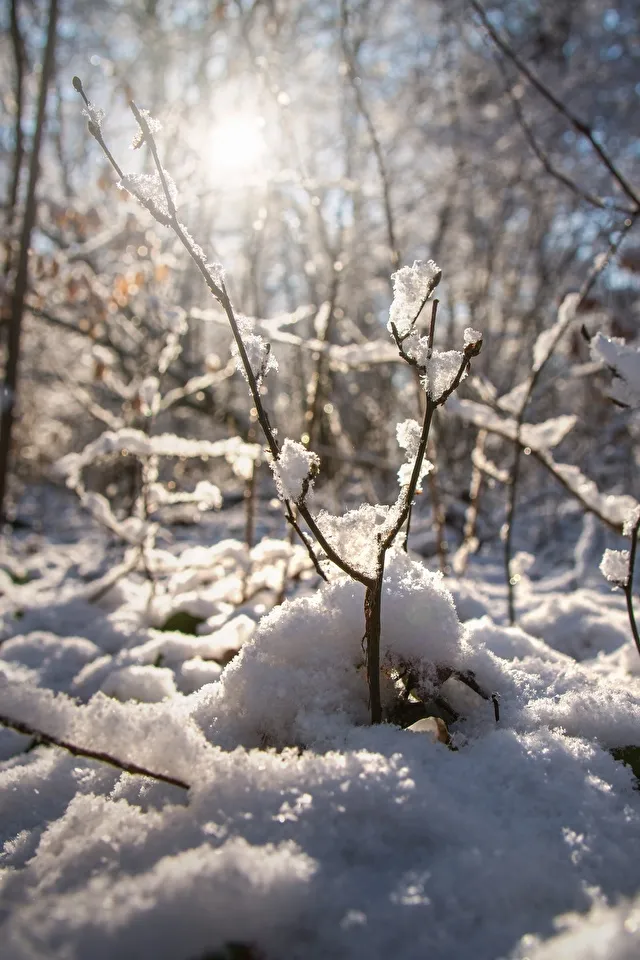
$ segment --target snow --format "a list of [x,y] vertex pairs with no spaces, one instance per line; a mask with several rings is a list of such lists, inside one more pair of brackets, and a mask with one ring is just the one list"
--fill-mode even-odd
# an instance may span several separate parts
[[[401,465],[398,471],[398,482],[401,488],[409,485],[413,471],[420,441],[421,431],[420,425],[414,419],[408,419],[396,425],[396,435],[399,446],[405,450],[409,459]],[[421,480],[434,469],[434,465],[427,459],[423,457],[415,493],[422,493]]]
[[348,511],[340,516],[335,516],[322,509],[315,518],[318,526],[326,539],[340,557],[353,565],[358,570],[367,575],[375,576],[379,541],[392,522],[395,515],[394,509],[384,505],[364,504],[357,509]]
[[623,339],[607,337],[599,332],[590,341],[591,355],[594,360],[599,361],[614,372],[614,378],[610,390],[610,397],[622,405],[637,408],[640,404],[640,348],[633,345],[627,345]]
[[240,471],[246,471],[246,461],[250,461],[252,465],[262,459],[262,448],[257,443],[247,443],[236,437],[217,441],[191,440],[181,438],[173,434],[161,434],[149,436],[142,431],[131,428],[123,428],[116,431],[105,431],[95,440],[86,445],[82,452],[68,454],[59,461],[58,468],[60,474],[66,477],[67,485],[74,488],[81,486],[81,473],[84,468],[106,456],[128,454],[142,458],[155,456],[183,458],[224,458],[235,468],[240,462]]
[[98,131],[100,131],[102,123],[105,117],[105,111],[92,102],[90,100],[82,111],[83,115],[87,117],[90,122],[94,124]]
[[629,559],[630,555],[628,550],[615,550],[607,548],[605,551],[600,567],[602,573],[607,580],[618,586],[624,586],[627,584],[629,575]]
[[[273,369],[277,371],[278,367],[277,361],[271,350],[270,344],[263,339],[260,335],[254,332],[254,322],[251,318],[244,316],[237,316],[237,323],[239,332],[251,371],[257,383],[260,384],[268,372]],[[237,343],[233,342],[232,353],[236,361],[237,369],[249,383],[249,377],[244,365]]]
[[[640,744],[640,678],[627,668],[634,649],[622,598],[586,569],[582,543],[579,587],[561,590],[524,556],[518,594],[520,627],[503,626],[504,588],[473,560],[465,582],[440,577],[400,549],[387,555],[382,610],[383,701],[386,710],[401,696],[396,675],[410,664],[425,698],[439,692],[463,717],[447,726],[454,750],[443,743],[443,728],[431,716],[403,730],[390,724],[370,728],[363,648],[363,587],[336,573],[316,590],[305,549],[269,537],[250,550],[230,536],[220,513],[207,519],[218,537],[155,547],[153,561],[166,570],[153,598],[141,575],[130,572],[96,604],[85,599],[86,575],[100,573],[106,538],[95,532],[78,543],[42,543],[34,553],[17,553],[3,569],[31,577],[23,584],[6,580],[0,603],[0,713],[90,750],[95,750],[186,781],[188,791],[0,729],[0,938],[3,960],[105,960],[109,958],[175,960],[230,954],[229,944],[242,945],[255,956],[300,958],[478,960],[627,960],[638,955],[640,796],[633,773],[609,751]],[[389,509],[372,506],[323,521],[331,536],[365,567]],[[496,725],[491,704],[454,678],[436,677],[435,666],[474,671],[479,686],[500,696],[501,720]],[[163,615],[200,606],[211,613],[193,634],[157,629]],[[299,576],[292,598],[276,606],[285,566]]]
[[431,260],[426,262],[415,260],[412,267],[405,266],[392,275],[393,289],[393,299],[389,314],[388,329],[393,332],[392,327],[395,326],[400,337],[407,335],[411,330],[419,312],[428,297],[439,281],[441,272],[436,263]]
[[463,342],[465,348],[469,346],[474,345],[482,341],[483,337],[481,332],[471,327],[469,327],[464,329]]
[[640,953],[640,897],[611,907],[594,897],[596,901],[585,917],[573,912],[558,919],[559,932],[544,944],[534,937],[527,937],[517,954],[518,960],[635,960]]
[[[364,588],[343,576],[318,591],[313,597],[299,599],[279,608],[263,619],[254,637],[242,647],[240,655],[229,666],[216,689],[205,694],[194,715],[212,741],[228,747],[234,743],[257,747],[265,737],[270,745],[327,744],[344,728],[344,736],[352,724],[366,721],[368,695],[362,663],[362,616]],[[433,690],[433,665],[457,663],[461,630],[452,599],[439,576],[411,561],[403,551],[392,552],[387,560],[383,607],[383,625],[381,656],[390,671],[402,663],[412,665],[426,689]],[[392,697],[392,685],[389,681],[388,697]]]
[[565,296],[559,308],[556,321],[551,327],[540,334],[535,342],[533,352],[533,364],[532,371],[536,373],[546,364],[558,344],[565,333],[574,322],[580,301],[580,294],[572,293]]
[[102,692],[109,696],[122,701],[128,701],[133,700],[151,703],[167,699],[177,693],[172,670],[151,666],[144,666],[132,665],[114,671],[109,674],[101,685]]
[[451,387],[463,363],[464,357],[463,353],[455,350],[449,351],[433,351],[432,355],[425,363],[426,372],[423,382],[424,388],[434,400],[441,398]]
[[320,464],[319,456],[299,442],[286,438],[283,443],[277,460],[272,462],[271,466],[280,498],[296,502],[303,498],[312,485],[312,478],[318,471]]

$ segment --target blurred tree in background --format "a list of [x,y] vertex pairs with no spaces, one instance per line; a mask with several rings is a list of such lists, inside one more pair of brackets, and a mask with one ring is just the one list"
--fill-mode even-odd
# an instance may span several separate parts
[[[626,182],[639,183],[640,11],[634,0],[502,0],[486,5],[486,16],[514,57],[491,39],[476,5],[462,0],[252,0],[135,0],[101,3],[65,0],[58,11],[56,64],[49,91],[23,336],[23,357],[12,465],[13,484],[40,478],[61,455],[95,437],[111,421],[144,425],[139,386],[153,372],[176,310],[184,310],[189,324],[182,353],[165,374],[164,387],[184,394],[158,426],[192,438],[255,437],[242,378],[225,371],[231,342],[221,315],[177,241],[123,191],[87,132],[70,79],[78,73],[92,102],[105,109],[110,145],[124,158],[134,131],[127,105],[129,95],[163,123],[157,137],[163,159],[179,190],[181,218],[208,255],[224,264],[232,297],[241,313],[258,318],[279,362],[280,374],[269,382],[269,404],[281,433],[310,444],[324,461],[321,494],[334,506],[357,494],[372,502],[387,500],[397,481],[396,422],[417,414],[418,392],[386,334],[391,274],[402,264],[433,257],[443,268],[438,345],[453,347],[470,324],[484,332],[485,348],[475,369],[503,395],[527,376],[536,337],[552,324],[564,293],[579,288],[593,260],[636,210],[589,142],[525,77],[515,61],[526,64],[570,113],[583,120]],[[535,423],[562,412],[578,416],[562,452],[607,490],[638,494],[635,415],[612,405],[603,392],[607,374],[592,362],[581,330],[637,338],[640,243],[632,229],[614,264],[600,278],[583,304],[579,321],[560,345],[526,416]],[[0,144],[4,225],[3,340],[6,344],[47,25],[48,5],[37,0],[12,0],[3,11],[0,83],[4,108]],[[438,511],[451,536],[461,537],[477,429],[444,412],[436,429],[438,474],[418,511]],[[542,468],[530,465],[523,494],[536,519],[528,534],[542,541],[562,491]],[[480,539],[498,537],[504,492],[490,489],[479,527]],[[128,170],[152,172],[144,146],[128,154]],[[486,455],[498,456],[502,440],[488,437]]]

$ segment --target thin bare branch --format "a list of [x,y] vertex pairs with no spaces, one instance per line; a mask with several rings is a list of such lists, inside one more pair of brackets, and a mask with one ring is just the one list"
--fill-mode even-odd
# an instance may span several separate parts
[[178,778],[152,771],[137,764],[121,760],[108,753],[81,747],[68,741],[37,729],[30,725],[0,714],[0,724],[19,733],[35,738],[39,742],[59,747],[76,756],[98,761],[109,765],[123,772],[148,778],[186,790],[191,790],[190,784]]
[[640,211],[640,196],[620,171],[603,146],[598,142],[591,127],[564,104],[539,77],[518,55],[507,41],[493,26],[479,0],[469,0],[487,32],[495,44],[537,91],[545,99],[564,117],[577,133],[587,140],[598,157],[622,191],[634,203],[634,213]]

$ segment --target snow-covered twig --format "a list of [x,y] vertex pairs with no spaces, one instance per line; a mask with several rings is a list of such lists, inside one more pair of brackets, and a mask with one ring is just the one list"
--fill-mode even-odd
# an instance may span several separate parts
[[[440,280],[442,273],[433,260],[425,264],[419,261],[393,274],[394,299],[390,311],[389,327],[403,359],[417,370],[426,394],[425,413],[409,482],[401,487],[400,493],[388,516],[388,522],[378,537],[374,569],[370,572],[361,569],[333,546],[310,512],[306,500],[319,459],[315,453],[288,439],[280,448],[261,397],[261,380],[267,369],[268,352],[262,340],[251,333],[246,321],[236,315],[225,285],[222,267],[212,268],[201,249],[178,220],[173,190],[161,165],[155,140],[145,114],[130,100],[130,107],[153,156],[160,188],[155,183],[150,191],[131,177],[125,178],[106,149],[99,125],[90,122],[89,129],[119,174],[122,186],[139,199],[157,221],[171,228],[196,265],[213,297],[220,303],[230,325],[241,370],[248,384],[257,418],[266,440],[273,470],[288,521],[301,539],[317,572],[327,579],[311,544],[300,528],[295,511],[301,516],[330,561],[365,588],[365,636],[367,675],[372,723],[381,723],[380,666],[381,612],[385,556],[407,519],[416,490],[424,471],[423,462],[434,412],[451,396],[467,373],[471,359],[480,353],[483,336],[470,328],[465,331],[464,350],[433,353],[433,336],[437,307],[433,308],[429,338],[419,338],[414,328],[421,311]],[[259,360],[255,373],[248,352],[248,345]],[[74,85],[88,104],[79,79],[74,77]]]

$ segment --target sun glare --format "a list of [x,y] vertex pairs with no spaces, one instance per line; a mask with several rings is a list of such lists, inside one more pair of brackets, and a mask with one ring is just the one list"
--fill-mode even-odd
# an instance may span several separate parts
[[209,139],[209,161],[211,174],[214,178],[237,183],[245,183],[263,177],[267,160],[267,150],[264,135],[264,119],[257,114],[242,112],[234,112],[223,118],[212,128]]

